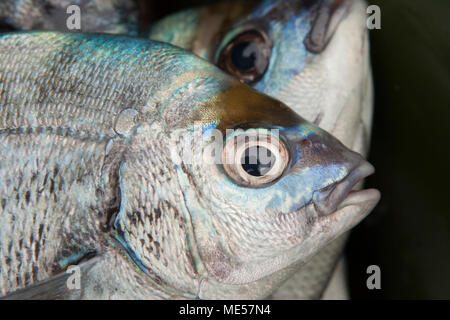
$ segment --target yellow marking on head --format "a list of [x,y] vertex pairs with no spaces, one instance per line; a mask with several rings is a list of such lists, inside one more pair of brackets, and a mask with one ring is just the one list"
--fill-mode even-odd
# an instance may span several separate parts
[[265,123],[271,126],[289,127],[298,125],[306,121],[281,102],[261,93],[250,87],[238,82],[225,91],[220,93],[214,98],[204,103],[195,110],[190,117],[190,121],[207,123],[213,121],[219,121],[218,129],[222,130],[246,123]]

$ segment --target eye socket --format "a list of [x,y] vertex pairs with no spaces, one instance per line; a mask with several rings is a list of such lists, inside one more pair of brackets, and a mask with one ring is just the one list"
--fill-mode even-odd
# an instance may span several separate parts
[[218,62],[218,66],[225,71],[248,83],[251,83],[259,80],[264,75],[269,63],[271,52],[271,47],[270,42],[267,36],[264,32],[254,29],[247,30],[239,34],[229,41],[229,43],[224,47],[219,56]]
[[289,153],[286,144],[280,139],[271,134],[251,133],[245,132],[230,139],[226,142],[222,152],[222,161],[224,169],[230,178],[238,184],[249,187],[263,187],[275,181],[282,176],[289,163]]

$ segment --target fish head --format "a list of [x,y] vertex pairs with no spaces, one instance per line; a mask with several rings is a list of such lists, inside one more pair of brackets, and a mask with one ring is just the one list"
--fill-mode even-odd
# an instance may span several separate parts
[[[79,50],[78,59],[88,59],[93,51],[97,58],[105,59],[116,74],[112,76],[140,85],[123,88],[140,97],[139,101],[125,99],[115,111],[114,131],[117,135],[106,147],[107,158],[103,167],[105,188],[112,197],[104,199],[105,208],[111,202],[111,241],[120,248],[121,270],[126,270],[131,261],[137,271],[146,274],[134,287],[159,287],[178,296],[207,298],[235,296],[236,291],[243,292],[242,297],[265,297],[284,280],[279,274],[294,264],[305,262],[325,245],[360,222],[377,203],[380,194],[375,190],[351,191],[354,185],[373,172],[373,168],[357,153],[352,151],[327,132],[304,119],[282,102],[258,91],[189,52],[164,43],[104,36],[61,35],[79,43],[86,50]],[[127,51],[129,64],[111,64],[109,60],[119,61]],[[118,279],[135,279],[117,272]],[[250,295],[249,286],[258,291]],[[54,39],[51,33],[44,38]]]
[[157,82],[158,89],[149,96],[148,106],[154,106],[153,118],[139,123],[130,133],[119,171],[120,207],[114,222],[115,235],[127,250],[134,263],[155,281],[152,285],[163,286],[185,297],[214,298],[264,298],[284,281],[286,269],[307,261],[325,245],[356,225],[370,212],[379,200],[379,192],[375,190],[352,190],[357,183],[373,172],[373,168],[362,156],[343,145],[337,138],[304,119],[282,102],[266,95],[232,77],[206,61],[186,51],[176,51],[176,59],[159,51],[158,55],[171,62],[167,67],[160,67],[164,76]]
[[216,64],[222,69],[258,90],[283,102],[305,118],[336,136],[347,146],[362,153],[367,153],[370,138],[372,111],[372,85],[369,55],[366,6],[363,0],[329,0],[319,1],[265,0],[261,1],[229,1],[195,9],[191,9],[174,14],[154,24],[146,35],[153,39],[162,40],[183,47]]
[[[203,282],[216,288],[221,285],[244,286],[256,282],[296,263],[306,261],[322,247],[360,222],[373,208],[379,200],[379,191],[372,190],[351,191],[355,184],[374,172],[373,167],[359,154],[350,150],[330,134],[304,119],[284,104],[239,82],[236,82],[213,99],[201,105],[187,116],[188,123],[172,136],[176,146],[173,155],[181,155],[176,162],[178,182],[183,193],[185,210],[192,224],[193,236],[197,254],[197,264],[206,270]],[[261,290],[260,297],[268,293]]]

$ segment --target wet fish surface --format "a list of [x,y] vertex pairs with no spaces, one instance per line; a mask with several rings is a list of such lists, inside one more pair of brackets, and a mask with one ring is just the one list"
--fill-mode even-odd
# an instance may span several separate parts
[[[303,119],[281,102],[260,93],[192,54],[168,44],[119,36],[48,32],[7,33],[0,36],[0,217],[0,293],[11,298],[135,299],[184,298],[261,298],[267,296],[291,275],[290,266],[309,259],[322,247],[354,226],[370,212],[380,198],[377,190],[351,191],[355,184],[374,171],[372,166],[329,134]],[[224,133],[229,129],[239,129],[223,140],[222,157],[232,156],[232,162],[186,161],[184,155],[206,138],[211,131]],[[258,162],[249,167],[238,152],[261,147],[271,150],[274,163],[268,172]],[[82,271],[81,289],[72,290],[65,285],[64,273],[69,265],[78,265]],[[238,139],[243,133],[250,139],[244,144]],[[259,145],[261,137],[268,137],[263,145]]]
[[[366,2],[357,0],[335,1],[307,1],[267,0],[263,1],[226,1],[208,6],[185,10],[171,15],[154,24],[143,36],[153,39],[168,42],[187,49],[206,59],[260,91],[284,102],[305,118],[336,136],[348,147],[365,155],[369,148],[372,118],[372,81],[369,55],[368,32],[366,26]],[[318,298],[322,295],[340,256],[346,239],[344,235],[326,248],[298,273],[295,281],[288,281],[284,292],[278,292],[273,298]],[[347,296],[342,284],[331,298],[343,298]]]
[[[83,0],[79,1],[61,0],[2,0],[0,3],[0,32],[19,30],[30,30],[69,31],[96,32],[117,34],[136,35],[138,31],[138,6],[135,0]],[[70,30],[67,23],[75,13],[79,15],[80,25],[80,30]]]

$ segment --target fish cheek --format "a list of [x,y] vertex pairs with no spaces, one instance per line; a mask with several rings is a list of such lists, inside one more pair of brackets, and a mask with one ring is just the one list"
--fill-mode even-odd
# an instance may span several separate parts
[[233,267],[231,261],[220,244],[216,244],[214,247],[203,250],[202,258],[207,267],[209,273],[210,273],[218,280],[225,280],[229,276],[232,271]]

